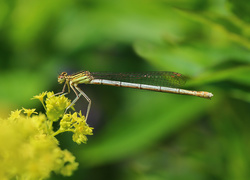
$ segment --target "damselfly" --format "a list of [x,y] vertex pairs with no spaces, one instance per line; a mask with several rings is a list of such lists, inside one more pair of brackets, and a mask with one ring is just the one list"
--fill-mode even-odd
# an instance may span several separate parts
[[[150,90],[154,91],[172,93],[179,94],[196,96],[209,99],[214,95],[210,92],[200,91],[195,91],[182,89],[178,88],[182,86],[186,83],[187,78],[183,75],[179,73],[166,71],[138,72],[121,73],[109,72],[96,72],[82,71],[71,75],[69,75],[65,72],[62,72],[58,77],[58,82],[61,84],[65,82],[62,92],[58,93],[54,95],[64,94],[68,94],[70,92],[70,88],[76,93],[76,97],[68,107],[67,107],[65,112],[79,99],[82,94],[88,102],[88,105],[86,115],[86,120],[87,120],[89,113],[91,105],[91,101],[89,97],[78,87],[78,84],[89,84],[108,85],[120,87],[128,87],[132,88]],[[68,87],[68,92],[65,93],[66,84]]]

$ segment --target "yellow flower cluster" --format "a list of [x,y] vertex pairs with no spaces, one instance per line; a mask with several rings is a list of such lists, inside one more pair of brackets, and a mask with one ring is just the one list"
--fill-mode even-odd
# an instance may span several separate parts
[[[34,96],[34,99],[39,99],[42,103],[46,111],[46,115],[41,113],[38,114],[34,109],[25,109],[13,111],[8,119],[0,119],[0,157],[1,161],[0,166],[0,179],[25,179],[30,180],[45,179],[49,177],[52,171],[67,176],[72,175],[73,171],[77,169],[78,165],[75,161],[75,157],[67,150],[61,150],[58,146],[58,142],[55,136],[60,133],[69,131],[73,132],[73,140],[79,144],[82,143],[86,143],[87,139],[86,135],[92,135],[92,129],[86,123],[85,118],[81,113],[65,114],[64,111],[70,105],[70,101],[63,96],[54,96],[52,92],[44,92],[37,96]],[[53,129],[53,122],[58,121],[60,120],[60,127],[55,133]],[[47,96],[46,100],[43,99]]]
[[[73,136],[73,141],[77,143],[77,144],[86,143],[87,139],[86,135],[92,135],[92,129],[94,128],[89,127],[86,123],[84,116],[82,116],[81,111],[79,114],[77,113],[76,112],[71,115],[72,114],[65,114],[61,121],[60,122],[60,128],[56,133],[56,134],[59,132],[71,131],[74,133]],[[79,115],[79,118],[78,116]]]
[[50,121],[58,121],[59,117],[60,119],[64,113],[65,109],[72,103],[64,96],[54,96],[54,93],[52,92],[48,92],[47,95],[47,97],[45,101],[46,112],[47,116]]

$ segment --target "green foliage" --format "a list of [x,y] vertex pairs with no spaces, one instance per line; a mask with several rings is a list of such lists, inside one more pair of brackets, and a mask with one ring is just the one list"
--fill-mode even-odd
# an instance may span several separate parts
[[[214,94],[212,100],[168,94],[109,87],[87,86],[81,87],[92,100],[92,106],[88,123],[95,123],[97,131],[84,149],[70,144],[83,168],[72,178],[77,179],[173,179],[230,179],[244,180],[249,178],[250,158],[249,132],[250,102],[250,41],[249,4],[247,0],[238,1],[234,0],[150,0],[68,1],[70,0],[29,2],[23,0],[15,1],[2,0],[0,4],[0,26],[1,30],[0,41],[0,113],[4,116],[10,109],[31,106],[31,102],[26,100],[32,95],[50,89],[58,88],[56,80],[57,76],[61,71],[74,72],[83,70],[96,71],[148,71],[152,70],[173,71],[189,76],[189,80],[184,88],[194,90],[205,90]],[[72,117],[65,116],[61,126],[67,128],[75,126],[71,123],[79,121]],[[84,102],[81,98],[76,104],[76,110],[81,108],[85,111]],[[85,140],[77,135],[76,139]],[[64,144],[68,142],[66,137]]]

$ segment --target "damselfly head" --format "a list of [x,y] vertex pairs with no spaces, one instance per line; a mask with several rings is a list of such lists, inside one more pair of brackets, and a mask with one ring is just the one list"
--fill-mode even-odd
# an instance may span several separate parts
[[58,81],[60,84],[64,82],[66,80],[67,74],[66,72],[62,72],[58,77]]

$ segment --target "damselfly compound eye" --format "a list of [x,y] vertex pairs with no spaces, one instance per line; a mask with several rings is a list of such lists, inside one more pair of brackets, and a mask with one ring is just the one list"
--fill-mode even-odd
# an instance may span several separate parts
[[67,73],[66,72],[62,72],[58,77],[58,81],[60,84],[64,82],[67,76]]

